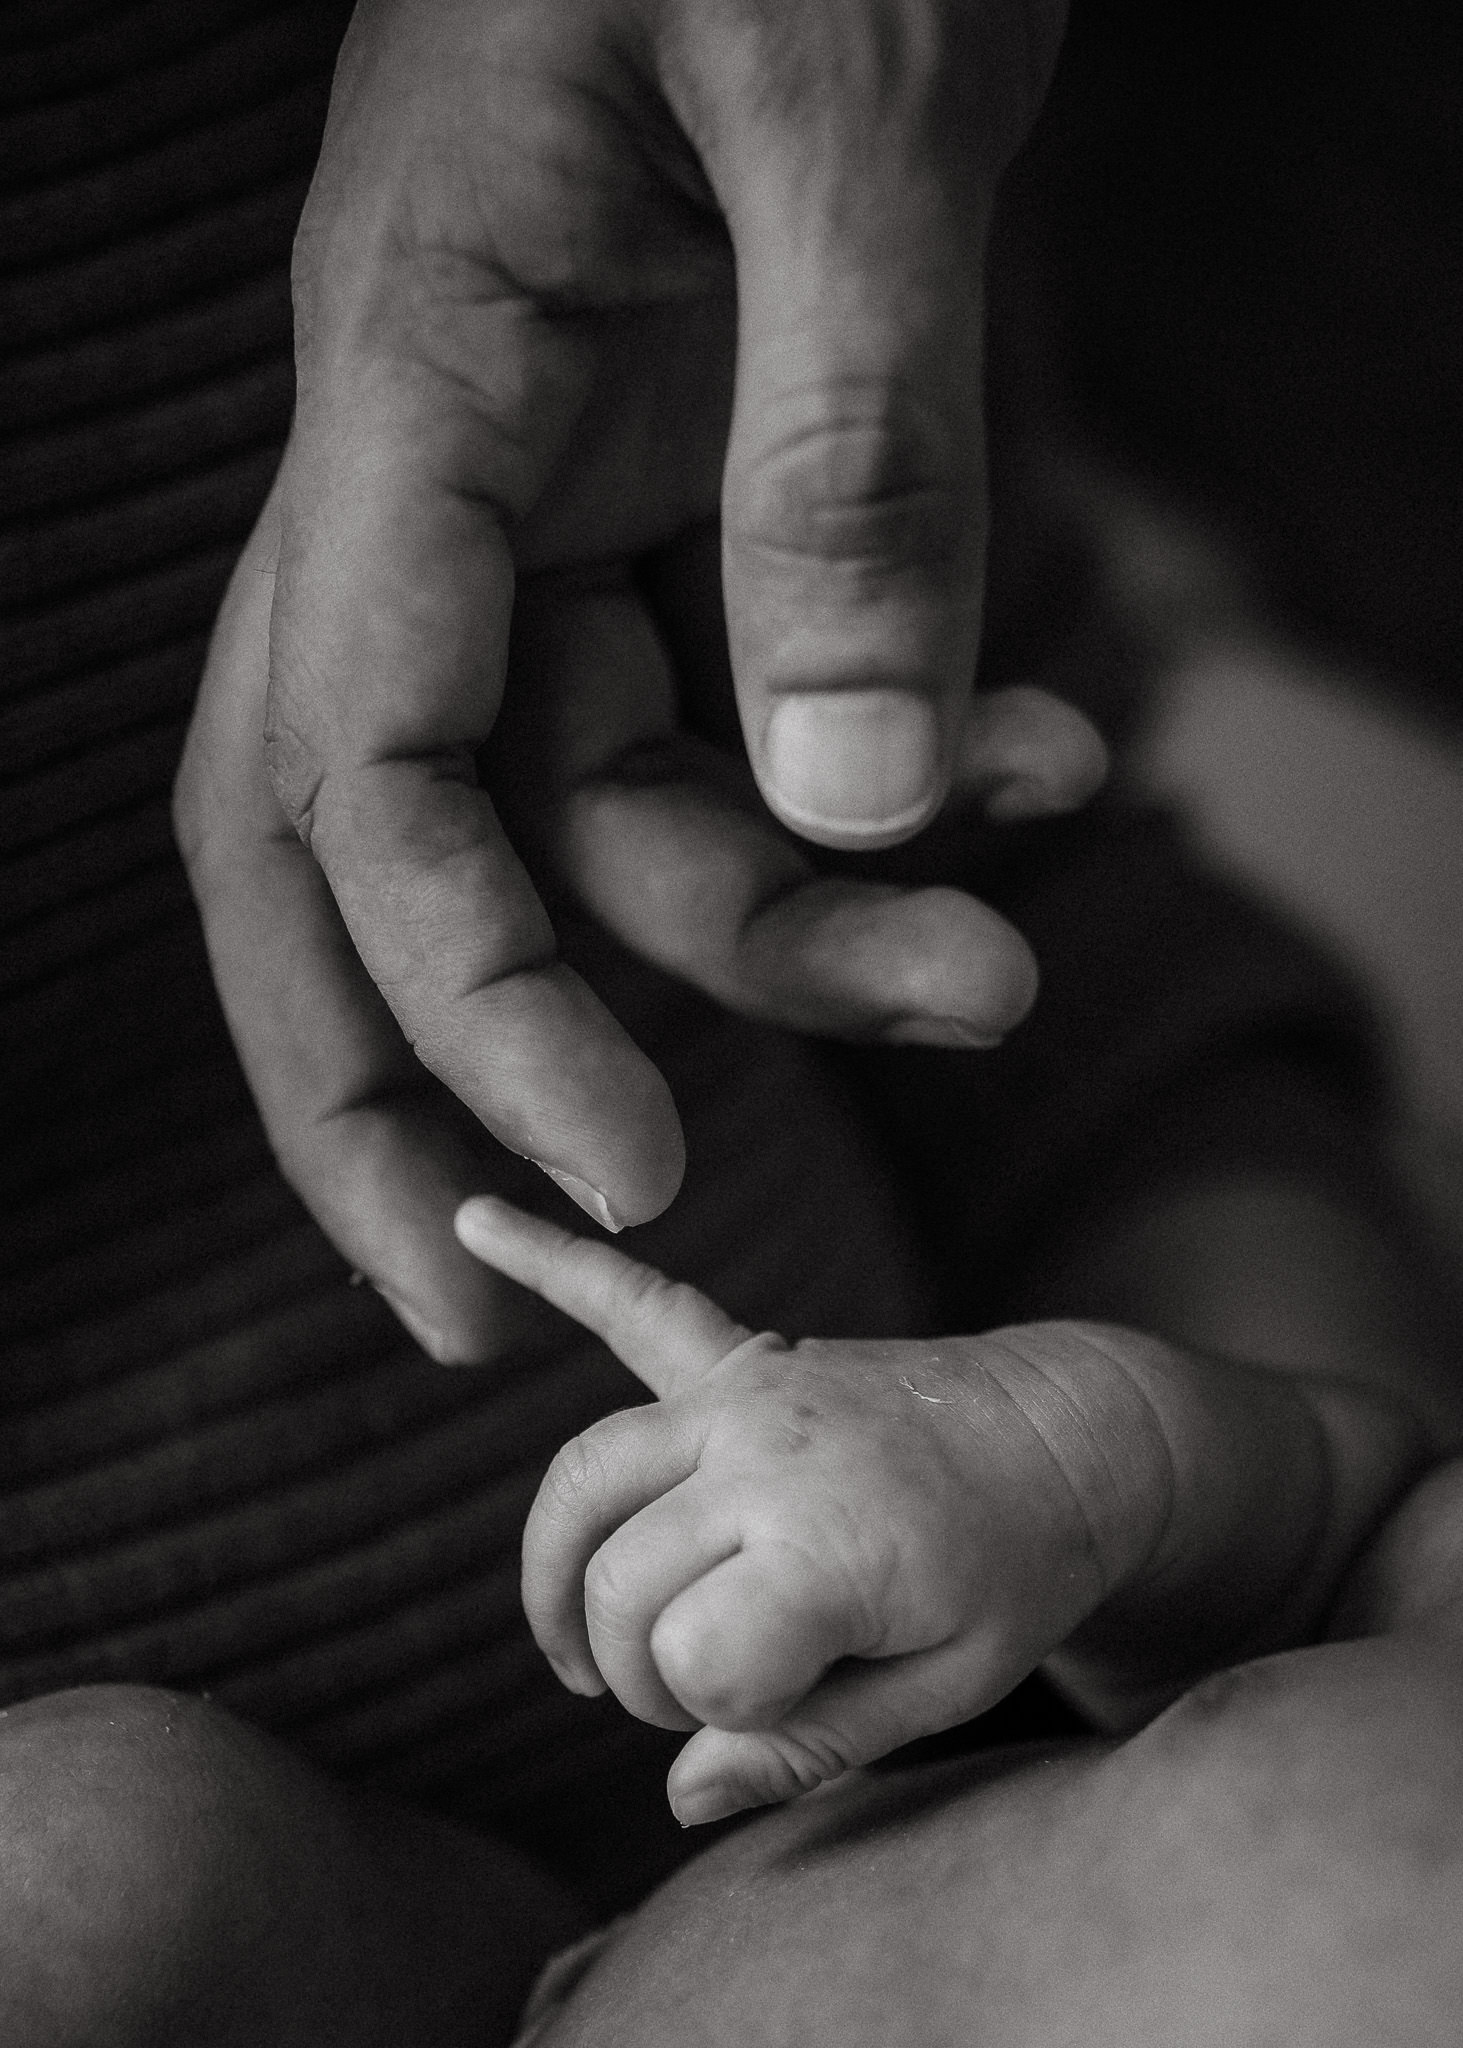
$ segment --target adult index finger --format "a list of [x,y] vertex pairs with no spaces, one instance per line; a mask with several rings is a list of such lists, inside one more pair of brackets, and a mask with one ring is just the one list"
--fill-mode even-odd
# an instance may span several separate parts
[[[514,575],[501,517],[531,498],[540,479],[505,425],[498,438],[446,379],[428,379],[405,392],[383,375],[348,409],[321,398],[301,411],[286,477],[284,535],[272,623],[267,751],[274,785],[289,816],[323,870],[360,958],[421,1061],[509,1148],[540,1163],[588,1212],[612,1229],[657,1214],[675,1194],[685,1161],[679,1123],[664,1080],[580,979],[558,960],[550,921],[476,779],[474,755],[493,727],[504,680]],[[477,338],[491,362],[519,352],[530,397],[550,386],[535,423],[566,409],[576,367],[548,336],[524,337],[537,316],[508,303]]]

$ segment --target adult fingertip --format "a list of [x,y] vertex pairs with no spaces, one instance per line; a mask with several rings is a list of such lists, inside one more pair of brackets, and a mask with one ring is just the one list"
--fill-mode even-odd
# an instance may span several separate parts
[[1075,806],[1036,777],[1016,774],[995,787],[984,801],[984,814],[991,823],[1017,823],[1059,814]]
[[582,1212],[611,1233],[652,1220],[668,1207],[680,1189],[686,1166],[685,1136],[670,1088],[658,1070],[637,1048],[630,1059],[605,1064],[593,1125],[586,1117],[580,1122],[573,1145],[524,1147],[526,1155]]
[[1041,970],[1027,941],[1005,918],[963,891],[938,885],[896,900],[903,953],[897,1007],[891,1003],[879,1035],[884,1043],[986,1051],[996,1047],[1027,1016],[1037,997]]
[[372,1283],[374,1289],[392,1310],[398,1320],[421,1348],[437,1362],[445,1364],[459,1362],[450,1355],[454,1348],[446,1332],[440,1329],[413,1304],[388,1285],[378,1281]]
[[[455,1271],[447,1261],[437,1260],[435,1273],[416,1272],[409,1281],[371,1276],[369,1282],[417,1344],[435,1363],[450,1368],[490,1365],[516,1346],[535,1337],[541,1312],[535,1303],[498,1273],[459,1256],[460,1267]],[[421,1297],[429,1287],[433,1297],[428,1307]]]
[[1063,814],[1082,807],[1104,783],[1111,765],[1106,742],[1086,714],[1043,687],[1014,685],[976,699],[963,731],[956,783],[980,797],[986,817],[994,823],[1018,822]]
[[626,1219],[618,1218],[604,1193],[576,1175],[558,1169],[542,1161],[532,1160],[533,1164],[541,1171],[586,1214],[610,1233],[617,1234],[624,1228]]
[[1079,756],[1056,763],[1052,772],[1016,772],[996,784],[983,799],[984,816],[994,824],[1021,823],[1066,815],[1083,807],[1105,782],[1110,764],[1106,748],[1095,732]]
[[545,1652],[547,1659],[556,1676],[565,1689],[580,1697],[593,1698],[603,1695],[608,1689],[606,1682],[594,1665],[571,1664]]

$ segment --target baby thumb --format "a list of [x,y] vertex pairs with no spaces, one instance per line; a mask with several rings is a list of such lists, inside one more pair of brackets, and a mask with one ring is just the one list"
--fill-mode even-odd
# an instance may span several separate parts
[[968,1654],[953,1644],[880,1663],[846,1663],[820,1684],[774,1728],[747,1732],[704,1727],[684,1746],[670,1771],[667,1789],[672,1810],[683,1827],[703,1824],[757,1806],[784,1802],[812,1791],[918,1737],[942,1731],[992,1703],[972,1685]]

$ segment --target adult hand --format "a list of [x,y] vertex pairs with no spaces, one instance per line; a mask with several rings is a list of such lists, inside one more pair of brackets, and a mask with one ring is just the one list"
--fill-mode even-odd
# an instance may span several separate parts
[[660,1075],[557,956],[549,920],[476,775],[504,696],[515,580],[523,579],[514,670],[564,708],[547,750],[561,795],[560,866],[612,927],[725,998],[806,1024],[951,1043],[990,1042],[1020,1017],[1035,987],[1028,953],[1009,927],[954,891],[820,893],[781,835],[687,767],[678,801],[628,795],[615,763],[677,729],[675,685],[632,564],[723,513],[722,569],[732,669],[752,773],[774,815],[820,844],[872,848],[909,836],[937,811],[961,756],[1011,813],[1080,801],[1102,757],[1086,725],[1038,696],[965,729],[978,634],[984,516],[980,395],[981,261],[994,181],[1037,105],[1060,25],[1042,0],[807,0],[778,8],[684,0],[392,0],[361,8],[348,38],[297,257],[300,389],[295,430],[270,509],[230,592],[179,788],[179,819],[225,1003],[275,1144],[307,1202],[439,1357],[480,1357],[492,1348],[493,1298],[445,1228],[456,1200],[483,1178],[471,1130],[424,1087],[426,1068],[510,1149],[535,1159],[611,1227],[657,1213],[679,1184],[680,1128]]

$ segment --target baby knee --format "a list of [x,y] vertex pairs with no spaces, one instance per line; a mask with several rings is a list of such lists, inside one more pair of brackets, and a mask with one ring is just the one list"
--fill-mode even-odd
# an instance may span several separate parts
[[275,1909],[259,1853],[261,1800],[269,1774],[268,1745],[201,1700],[144,1687],[98,1685],[29,1701],[0,1715],[0,2036],[14,2048],[43,2040],[49,2048],[117,2048],[172,2038],[182,2015],[198,2013],[197,2032],[184,2020],[179,2038],[209,2038],[200,2002]]

